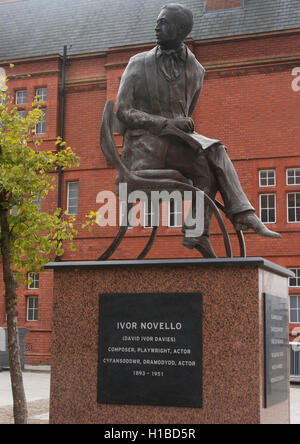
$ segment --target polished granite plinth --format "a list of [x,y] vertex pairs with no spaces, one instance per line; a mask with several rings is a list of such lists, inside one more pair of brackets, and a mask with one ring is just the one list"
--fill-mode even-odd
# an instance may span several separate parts
[[[242,259],[231,259],[95,262],[63,262],[47,264],[54,270],[54,296],[50,415],[50,423],[149,424],[238,424],[289,423],[289,399],[265,409],[264,346],[264,293],[287,299],[289,271],[261,258]],[[200,292],[203,298],[203,408],[192,408],[165,406],[97,404],[97,386],[99,311],[99,294],[116,293],[156,293],[173,293]]]

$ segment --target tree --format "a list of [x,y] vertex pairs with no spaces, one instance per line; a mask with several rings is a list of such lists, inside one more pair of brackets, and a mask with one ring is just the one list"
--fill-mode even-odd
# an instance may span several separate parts
[[8,345],[12,389],[14,404],[14,418],[16,424],[27,424],[27,404],[23,384],[17,324],[17,300],[15,280],[21,279],[24,284],[29,273],[39,272],[50,259],[63,254],[63,242],[69,242],[73,250],[72,240],[76,233],[74,226],[74,218],[62,213],[59,208],[52,215],[41,211],[39,201],[44,199],[53,188],[53,173],[59,168],[64,169],[73,166],[78,166],[79,162],[78,157],[58,138],[52,152],[40,150],[41,141],[37,140],[35,134],[35,128],[43,114],[40,108],[40,102],[36,99],[26,117],[21,117],[18,111],[12,104],[12,100],[6,92],[0,90],[0,242],[5,292],[5,303],[7,319]]

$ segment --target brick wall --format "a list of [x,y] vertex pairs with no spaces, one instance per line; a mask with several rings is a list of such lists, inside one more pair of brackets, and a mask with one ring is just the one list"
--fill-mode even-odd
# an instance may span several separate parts
[[242,6],[241,5],[241,0],[207,0],[206,3],[206,10],[208,11],[212,11],[217,10],[234,8]]
[[[286,168],[300,167],[299,143],[300,133],[298,122],[300,93],[295,93],[291,88],[293,68],[300,65],[295,49],[300,42],[300,34],[285,33],[280,35],[191,43],[190,47],[206,69],[206,78],[200,101],[194,115],[197,130],[207,136],[220,139],[227,145],[244,189],[253,205],[258,209],[260,193],[275,193],[277,201],[277,222],[269,227],[282,233],[282,240],[268,240],[251,233],[245,235],[246,239],[248,256],[263,256],[285,267],[300,267],[300,241],[299,224],[288,224],[286,214],[286,196],[289,191],[300,191],[300,186],[288,187],[285,180]],[[117,227],[95,228],[92,233],[80,228],[85,214],[100,207],[96,202],[97,193],[102,190],[115,190],[114,182],[116,174],[107,163],[100,148],[99,135],[100,123],[105,101],[116,98],[121,75],[130,57],[136,53],[150,48],[141,48],[124,48],[120,51],[112,50],[104,55],[71,58],[67,68],[67,82],[65,128],[65,139],[81,158],[81,164],[78,169],[65,171],[63,179],[63,204],[66,209],[67,181],[79,180],[79,213],[76,224],[79,231],[76,241],[77,250],[74,254],[67,248],[62,260],[96,260],[109,245],[118,231]],[[11,92],[25,88],[28,92],[28,104],[33,97],[36,87],[48,87],[47,111],[47,131],[45,135],[43,149],[53,149],[55,137],[59,134],[59,105],[61,60],[57,57],[17,63],[8,73],[11,77],[9,87]],[[27,363],[50,362],[51,315],[52,311],[52,274],[48,272],[42,274],[38,294],[40,302],[39,321],[35,323],[27,323],[25,318],[28,290],[19,288],[19,324],[27,326],[30,330],[27,348]],[[181,230],[161,227],[149,258],[189,258],[201,255],[182,247]],[[146,245],[151,231],[140,227],[130,231],[112,259],[135,259]],[[276,188],[259,188],[258,177],[260,169],[274,169],[276,173]],[[217,254],[224,257],[224,246],[219,231],[214,222],[212,242]],[[43,210],[55,210],[57,203],[57,191],[53,191],[43,204]],[[239,254],[238,242],[228,221],[235,257]],[[3,296],[0,296],[0,326],[5,325]],[[291,294],[300,294],[297,289],[291,289]],[[119,136],[117,143],[121,149],[122,140]],[[237,5],[227,2],[229,8]],[[30,78],[25,74],[33,74]]]

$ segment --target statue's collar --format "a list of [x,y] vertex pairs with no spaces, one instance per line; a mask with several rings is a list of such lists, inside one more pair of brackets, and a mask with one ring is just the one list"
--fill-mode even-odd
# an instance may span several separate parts
[[163,49],[159,46],[157,46],[156,52],[156,56],[159,57],[163,55],[175,56],[173,55],[175,55],[184,62],[186,62],[185,61],[187,57],[187,48],[185,44],[181,44],[177,49],[171,49],[169,50]]

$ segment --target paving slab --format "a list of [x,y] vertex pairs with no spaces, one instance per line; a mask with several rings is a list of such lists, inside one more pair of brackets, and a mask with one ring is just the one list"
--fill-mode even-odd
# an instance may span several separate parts
[[295,425],[296,424],[300,425],[300,385],[298,386],[293,386],[291,389],[291,393],[290,397],[291,401],[291,424]]
[[[49,406],[50,384],[50,372],[44,372],[27,371],[23,372],[24,384],[28,405],[28,424],[49,424]],[[11,392],[10,375],[8,371],[0,372],[0,424],[13,424],[13,410],[12,406],[13,402]],[[300,424],[300,385],[293,385],[291,388],[291,425]]]

